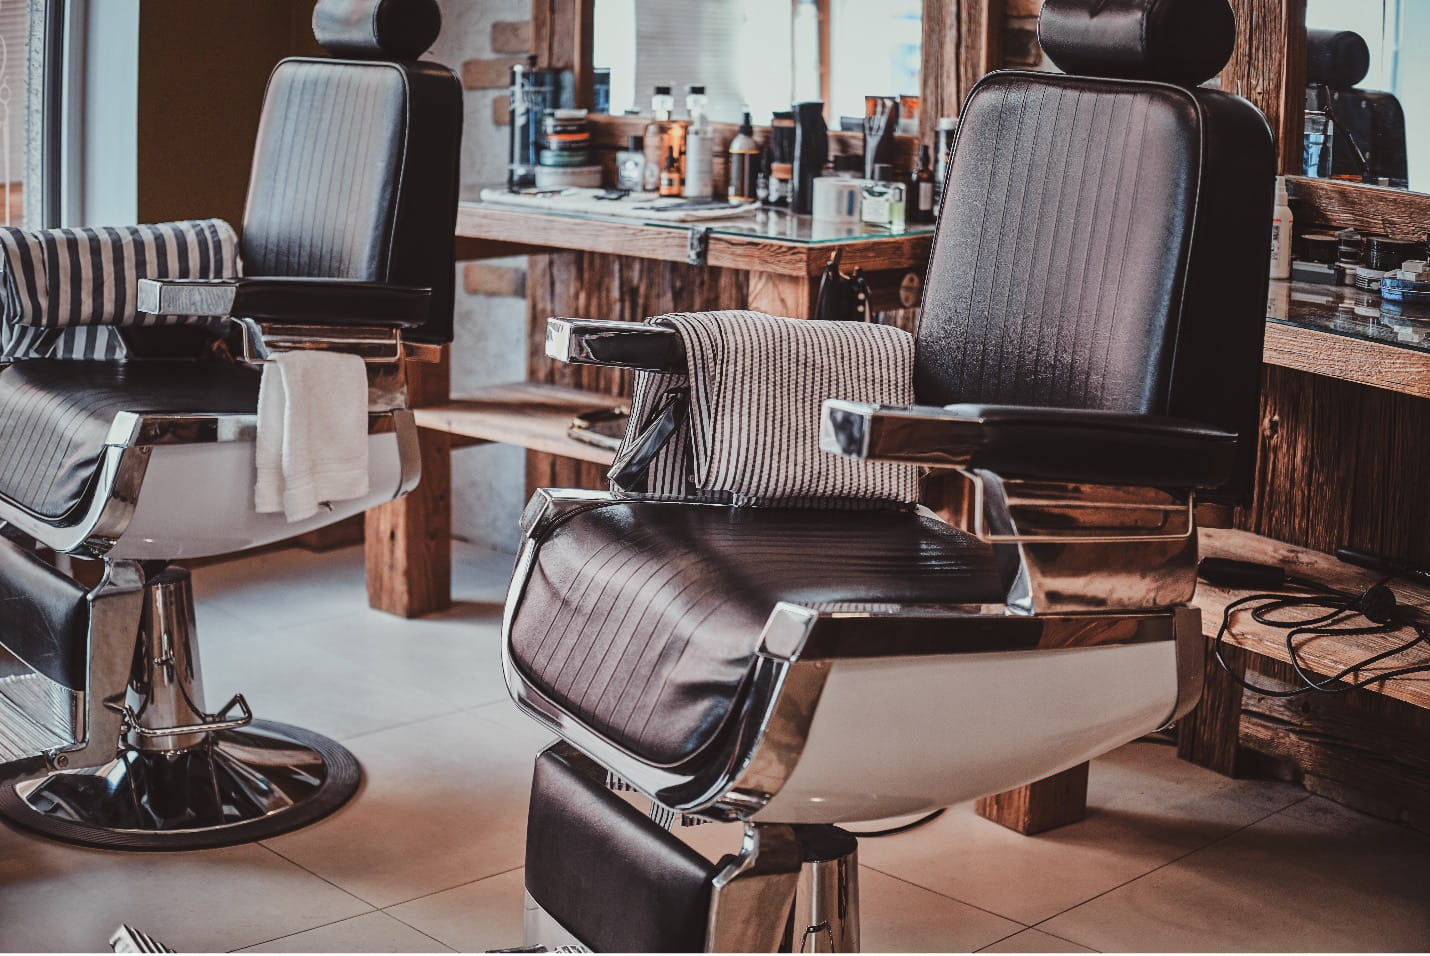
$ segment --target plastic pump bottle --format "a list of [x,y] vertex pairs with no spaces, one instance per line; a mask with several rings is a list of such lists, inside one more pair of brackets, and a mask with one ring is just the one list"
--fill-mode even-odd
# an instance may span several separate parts
[[1293,232],[1293,215],[1289,205],[1288,195],[1284,177],[1278,176],[1276,180],[1275,206],[1273,217],[1270,257],[1270,279],[1289,279],[1291,271]]

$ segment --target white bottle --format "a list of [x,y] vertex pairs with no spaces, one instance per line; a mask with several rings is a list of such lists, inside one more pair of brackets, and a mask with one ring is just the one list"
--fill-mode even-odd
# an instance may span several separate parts
[[705,86],[689,86],[687,90],[687,107],[690,117],[690,124],[686,134],[685,155],[685,175],[683,193],[685,197],[695,199],[711,199],[714,193],[713,172],[713,131],[707,116]]
[[1273,214],[1272,234],[1270,252],[1270,279],[1289,279],[1291,272],[1293,229],[1293,215],[1289,205],[1288,195],[1284,177],[1278,176],[1276,180],[1275,207]]

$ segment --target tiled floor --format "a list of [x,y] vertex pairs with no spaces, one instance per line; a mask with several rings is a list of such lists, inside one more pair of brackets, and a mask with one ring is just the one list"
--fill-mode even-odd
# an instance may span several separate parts
[[[359,550],[323,555],[286,551],[204,568],[196,574],[204,669],[211,701],[241,689],[263,716],[312,728],[345,741],[366,767],[366,784],[354,803],[316,826],[255,845],[196,853],[131,855],[66,847],[0,827],[0,950],[97,950],[117,923],[130,922],[181,950],[364,951],[477,951],[520,944],[524,812],[532,757],[547,737],[508,704],[498,664],[499,610],[511,559],[459,547],[455,609],[434,619],[403,621],[366,610]],[[981,820],[965,805],[920,830],[860,845],[865,950],[1040,952],[1100,950],[1423,950],[1430,946],[1430,839],[1352,812],[1283,784],[1229,780],[1178,761],[1164,745],[1134,744],[1094,763],[1087,821],[1030,839]],[[735,835],[724,826],[684,831],[701,852],[721,852]]]

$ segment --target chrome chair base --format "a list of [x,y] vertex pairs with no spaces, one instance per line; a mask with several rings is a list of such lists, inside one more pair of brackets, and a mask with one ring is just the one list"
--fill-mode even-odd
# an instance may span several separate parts
[[64,842],[120,850],[193,850],[250,842],[300,828],[337,810],[355,794],[363,776],[356,758],[339,743],[315,733],[276,722],[256,720],[244,728],[208,732],[206,740],[182,752],[149,751],[126,747],[113,762],[99,767],[51,774],[39,779],[4,785],[0,790],[0,816],[15,825]]

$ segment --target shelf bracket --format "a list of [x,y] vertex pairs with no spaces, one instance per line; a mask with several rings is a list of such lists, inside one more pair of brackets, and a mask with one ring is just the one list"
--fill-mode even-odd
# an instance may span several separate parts
[[692,226],[688,235],[687,257],[686,262],[691,265],[704,267],[707,263],[710,227],[706,226]]

